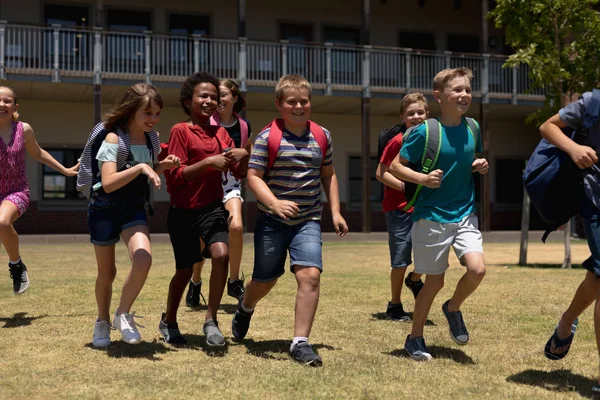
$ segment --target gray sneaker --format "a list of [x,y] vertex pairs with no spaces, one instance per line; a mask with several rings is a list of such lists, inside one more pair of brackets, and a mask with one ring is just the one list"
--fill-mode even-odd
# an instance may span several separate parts
[[206,321],[203,327],[203,331],[206,337],[206,342],[208,346],[213,347],[221,347],[225,346],[225,341],[224,337],[218,327],[218,323],[214,320]]
[[158,330],[165,342],[176,345],[186,345],[187,343],[186,339],[182,336],[178,327],[178,323],[176,322],[168,324],[164,322],[165,313],[162,313],[161,320],[160,319]]
[[323,361],[321,357],[317,354],[314,351],[309,343],[305,341],[302,341],[293,346],[292,347],[290,353],[294,360],[304,365],[313,366],[317,367],[322,366]]
[[427,348],[423,337],[416,337],[411,340],[409,334],[406,339],[405,345],[405,349],[409,354],[412,359],[419,361],[428,361],[432,359],[432,357]]
[[447,319],[449,324],[449,329],[451,338],[459,345],[466,345],[469,340],[469,335],[463,319],[461,311],[450,312],[448,308],[449,300],[443,304],[442,308],[443,312]]

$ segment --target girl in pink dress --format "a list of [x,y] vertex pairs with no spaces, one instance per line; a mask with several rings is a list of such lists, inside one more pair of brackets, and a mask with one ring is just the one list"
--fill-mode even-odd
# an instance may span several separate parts
[[19,237],[12,224],[23,214],[29,205],[30,199],[30,192],[26,176],[25,159],[25,150],[36,160],[57,171],[67,176],[73,176],[77,174],[78,164],[71,168],[66,168],[38,145],[32,127],[28,124],[19,120],[17,97],[13,89],[5,86],[0,86],[0,238],[9,257],[9,267],[10,275],[13,281],[13,289],[15,294],[22,294],[29,286],[29,279],[26,266],[21,259],[19,251]]

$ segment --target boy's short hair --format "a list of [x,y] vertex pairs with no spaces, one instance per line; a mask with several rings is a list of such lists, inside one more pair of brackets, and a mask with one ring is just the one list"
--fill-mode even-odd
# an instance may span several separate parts
[[284,91],[288,89],[307,89],[309,93],[309,99],[311,98],[312,90],[311,85],[306,78],[300,75],[296,74],[288,74],[281,77],[278,82],[275,89],[275,94],[276,100],[281,101],[284,95]]
[[445,87],[448,82],[457,77],[467,77],[471,81],[473,77],[473,73],[469,68],[465,67],[455,68],[445,69],[441,71],[434,77],[433,82],[433,91],[442,91]]
[[415,103],[419,103],[423,104],[423,106],[426,112],[429,112],[427,100],[423,94],[418,92],[414,92],[416,93],[411,93],[403,97],[400,104],[400,115],[401,117],[409,106]]
[[193,98],[194,91],[197,85],[201,83],[209,83],[215,86],[217,93],[218,100],[220,98],[220,94],[219,89],[220,83],[218,79],[213,75],[207,72],[201,71],[203,72],[197,72],[188,77],[183,83],[180,91],[179,100],[181,106],[184,112],[188,115],[190,115],[190,109],[185,103]]

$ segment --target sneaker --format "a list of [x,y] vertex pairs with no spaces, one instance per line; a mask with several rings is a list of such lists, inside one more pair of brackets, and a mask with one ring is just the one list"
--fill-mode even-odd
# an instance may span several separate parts
[[449,324],[449,329],[451,338],[459,345],[466,345],[469,340],[469,335],[463,319],[461,311],[451,312],[449,311],[448,306],[450,299],[443,304],[442,308],[443,312],[447,319]]
[[322,358],[317,354],[314,351],[309,343],[305,341],[302,341],[293,346],[292,347],[290,353],[294,360],[304,365],[313,366],[322,366]]
[[416,337],[410,340],[410,335],[408,335],[405,344],[404,348],[409,354],[411,358],[417,361],[428,361],[432,359],[432,357],[427,348],[423,337]]
[[139,344],[141,341],[141,337],[137,327],[138,326],[143,327],[134,321],[135,312],[130,313],[125,313],[119,314],[115,313],[115,316],[113,320],[113,325],[122,335],[122,340],[129,344]]
[[206,303],[202,294],[201,295],[201,291],[202,281],[197,285],[190,281],[187,294],[186,295],[186,305],[189,307],[198,307],[200,304],[200,297]]
[[181,335],[177,322],[172,323],[168,323],[168,324],[164,322],[165,313],[162,313],[158,328],[160,334],[165,342],[172,344],[179,345],[186,345],[187,343],[186,339]]
[[242,279],[234,280],[233,281],[228,279],[227,286],[227,294],[232,297],[238,300],[240,300],[244,293],[244,282],[243,277]]
[[394,304],[388,301],[387,309],[385,315],[387,319],[406,322],[411,320],[409,315],[404,311],[402,303]]
[[409,272],[406,278],[405,279],[405,284],[411,291],[412,292],[415,299],[417,298],[418,294],[423,287],[424,285],[423,281],[420,279],[416,281],[411,280],[411,276],[413,272]]
[[96,320],[95,324],[92,342],[92,347],[103,348],[110,346],[110,331],[115,329],[108,321],[100,320]]
[[218,323],[213,320],[209,320],[204,323],[203,330],[206,337],[206,342],[208,346],[213,347],[221,347],[225,346],[225,340],[221,332],[218,327]]
[[29,281],[27,269],[25,265],[21,260],[17,264],[13,264],[9,263],[9,268],[10,276],[13,281],[13,288],[14,294],[21,294],[27,290],[29,286],[30,281]]
[[246,335],[248,331],[251,319],[253,312],[248,313],[242,309],[243,295],[239,302],[232,321],[232,332],[233,336],[237,339],[243,339]]

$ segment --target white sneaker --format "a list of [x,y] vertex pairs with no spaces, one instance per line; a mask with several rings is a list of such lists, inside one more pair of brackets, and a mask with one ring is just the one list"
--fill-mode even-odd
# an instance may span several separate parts
[[92,346],[102,348],[110,346],[110,331],[114,329],[108,321],[104,321],[96,320],[95,325],[94,332],[92,342]]
[[113,324],[116,329],[121,332],[123,341],[129,344],[139,344],[141,341],[141,337],[136,325],[142,327],[134,321],[135,312],[118,314],[117,310],[113,322]]

